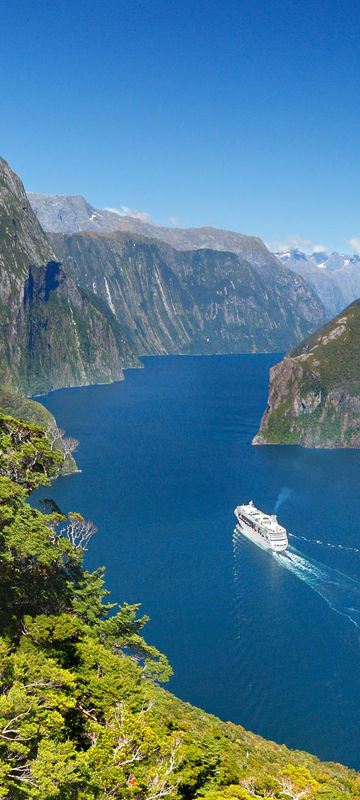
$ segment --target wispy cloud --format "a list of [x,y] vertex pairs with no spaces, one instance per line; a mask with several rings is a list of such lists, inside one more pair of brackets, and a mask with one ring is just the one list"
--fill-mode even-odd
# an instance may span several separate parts
[[169,217],[169,221],[171,224],[171,225],[175,226],[175,227],[179,225],[179,217],[174,215]]
[[346,239],[346,243],[351,247],[352,251],[358,255],[360,255],[360,237],[352,237],[354,238],[350,238]]
[[[296,234],[287,236],[283,241],[273,240],[275,241],[266,242],[267,247],[272,251],[281,252],[288,250],[292,248],[311,253],[312,252],[323,252],[328,249],[322,244],[317,244],[311,240],[302,238],[300,235]],[[360,246],[360,238],[358,241]]]
[[155,224],[148,213],[140,210],[134,210],[122,205],[120,209],[114,208],[108,208],[110,207],[104,209],[105,211],[109,211],[118,215],[122,217],[132,217],[151,224]]

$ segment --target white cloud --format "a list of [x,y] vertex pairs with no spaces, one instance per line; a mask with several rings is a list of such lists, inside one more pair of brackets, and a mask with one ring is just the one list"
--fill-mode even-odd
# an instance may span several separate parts
[[105,211],[109,211],[118,215],[122,217],[132,217],[153,225],[155,224],[148,213],[140,210],[132,210],[125,206],[121,206],[121,209],[113,208],[108,208],[110,207],[104,209]]
[[352,249],[355,254],[360,255],[360,237],[352,237],[354,238],[350,238],[346,239],[346,242]]
[[179,225],[179,217],[177,216],[170,216],[169,219],[169,223],[170,221],[171,225],[175,226],[175,227]]
[[299,235],[289,235],[282,241],[276,241],[266,242],[267,246],[270,250],[280,252],[288,250],[292,248],[298,249],[305,252],[324,252],[327,248],[323,245],[314,243],[313,241],[304,239]]

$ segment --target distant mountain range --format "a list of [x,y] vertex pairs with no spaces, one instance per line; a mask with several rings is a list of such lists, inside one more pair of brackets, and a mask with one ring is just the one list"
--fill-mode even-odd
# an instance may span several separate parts
[[287,267],[303,277],[315,291],[323,303],[330,316],[334,316],[336,314],[360,296],[360,257],[356,255],[347,255],[334,252],[330,255],[324,252],[307,255],[296,248],[275,254]]
[[308,255],[297,249],[293,249],[272,254],[258,237],[244,235],[234,232],[209,227],[191,228],[164,227],[146,219],[146,215],[136,212],[134,216],[108,209],[98,209],[89,204],[82,196],[49,195],[28,193],[29,200],[44,230],[51,233],[59,233],[96,232],[100,233],[121,232],[128,234],[136,234],[165,243],[178,250],[192,250],[205,249],[230,252],[240,256],[247,261],[264,275],[278,270],[279,261],[291,271],[301,275],[315,292],[325,307],[329,318],[360,296],[360,257],[355,255],[316,253]]
[[98,232],[112,232],[119,231],[137,234],[169,244],[174,248],[184,250],[207,249],[231,252],[241,256],[255,266],[263,269],[268,265],[276,269],[280,268],[277,261],[260,238],[211,227],[187,228],[164,227],[134,216],[129,216],[105,209],[101,210],[90,205],[81,195],[73,196],[28,193],[28,199],[42,227],[46,232],[57,233]]
[[292,345],[328,317],[323,305],[304,279],[285,267],[267,248],[259,238],[207,227],[183,229],[163,227],[141,219],[94,208],[81,196],[73,197],[29,194],[29,198],[65,271],[82,287],[94,293],[107,304],[118,320],[137,354],[254,352],[259,351],[281,351]]

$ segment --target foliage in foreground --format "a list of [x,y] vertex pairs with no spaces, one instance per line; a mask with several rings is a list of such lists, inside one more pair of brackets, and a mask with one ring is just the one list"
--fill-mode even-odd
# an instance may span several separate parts
[[165,657],[144,641],[141,632],[147,617],[137,618],[138,606],[109,604],[101,568],[91,574],[83,568],[82,558],[93,529],[75,512],[67,518],[49,501],[42,512],[30,507],[26,499],[31,489],[46,482],[56,469],[57,457],[38,428],[24,439],[24,425],[8,417],[0,419],[0,796],[9,800],[82,800],[114,798],[139,800],[204,798],[208,800],[249,800],[256,798],[335,800],[360,797],[360,776],[340,765],[324,764],[312,756],[267,742],[235,725],[222,722],[182,702],[160,688],[155,681],[168,679],[172,672]]

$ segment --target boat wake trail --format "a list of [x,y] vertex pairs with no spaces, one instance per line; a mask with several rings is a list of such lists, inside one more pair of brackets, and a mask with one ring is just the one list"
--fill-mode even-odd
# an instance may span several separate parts
[[289,570],[308,585],[324,599],[332,610],[348,618],[356,627],[360,629],[360,583],[337,570],[333,569],[307,557],[306,558],[297,551],[292,548],[280,553],[273,553],[274,557],[279,564]]
[[360,548],[359,548],[337,544],[332,543],[317,539],[311,539],[306,537],[293,534],[288,532],[288,536],[295,539],[300,540],[334,549],[341,549],[350,552],[360,553]]

